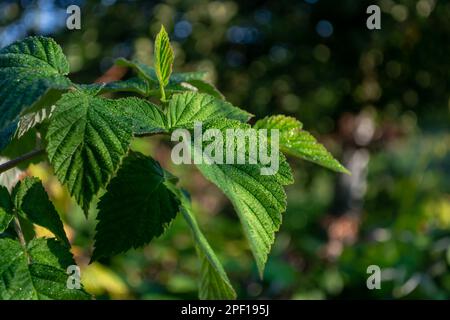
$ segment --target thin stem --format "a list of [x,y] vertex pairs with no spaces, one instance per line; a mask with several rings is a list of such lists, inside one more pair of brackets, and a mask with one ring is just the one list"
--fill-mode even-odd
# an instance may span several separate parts
[[164,85],[163,87],[160,83],[161,100],[163,103],[167,102],[166,99],[165,91],[164,89]]
[[39,155],[43,154],[45,151],[44,149],[37,149],[23,155],[17,158],[11,160],[7,162],[0,165],[0,174],[8,170],[13,168],[19,164],[20,163],[28,160]]
[[144,137],[148,137],[161,134],[164,134],[164,132],[153,132],[155,133],[151,132],[153,133],[138,133],[134,134],[134,137],[140,138]]
[[14,228],[18,236],[20,244],[21,244],[24,250],[25,254],[27,258],[28,263],[30,263],[30,257],[27,250],[27,245],[25,239],[20,223],[18,216],[15,212],[14,215]]

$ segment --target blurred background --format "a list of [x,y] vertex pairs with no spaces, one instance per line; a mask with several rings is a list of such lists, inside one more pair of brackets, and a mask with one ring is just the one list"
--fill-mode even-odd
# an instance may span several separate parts
[[[104,74],[118,57],[135,58],[147,63],[152,63],[152,42],[162,23],[169,32],[176,57],[174,69],[178,71],[203,70],[230,102],[251,112],[258,118],[277,113],[295,116],[352,172],[351,176],[338,174],[297,159],[290,159],[297,183],[288,187],[288,208],[267,265],[264,279],[260,280],[238,220],[231,205],[218,189],[206,181],[191,167],[176,167],[170,164],[170,150],[167,140],[155,137],[133,141],[134,148],[154,156],[169,170],[181,176],[184,186],[192,193],[202,229],[223,263],[240,298],[298,299],[405,298],[450,299],[450,93],[450,2],[442,0],[379,0],[361,1],[339,0],[215,1],[200,0],[128,1],[103,0],[99,1],[1,0],[0,5],[0,48],[26,36],[38,34],[54,37],[62,47],[70,62],[73,82],[91,83]],[[166,234],[146,247],[88,266],[95,224],[95,203],[87,220],[57,181],[46,164],[31,165],[26,173],[41,177],[66,225],[66,229],[74,245],[73,252],[81,267],[85,288],[100,299],[196,299],[198,264],[189,230],[182,219],[176,219]],[[368,30],[366,8],[373,3],[381,7],[381,30]],[[81,7],[81,30],[68,30],[66,9],[72,3]],[[368,265],[378,265],[382,271],[381,290],[367,290]]]

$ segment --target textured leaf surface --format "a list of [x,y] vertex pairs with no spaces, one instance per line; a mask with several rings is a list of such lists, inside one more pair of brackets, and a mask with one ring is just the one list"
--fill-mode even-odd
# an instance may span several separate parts
[[[34,103],[38,103],[41,98],[45,99],[47,92],[53,89],[65,89],[70,86],[70,82],[65,76],[69,71],[69,65],[60,47],[51,38],[37,37],[30,37],[20,41],[16,42],[0,50],[0,130],[2,130],[13,121],[17,121],[21,112],[28,108],[32,107]],[[40,104],[45,104],[45,101],[41,101]]]
[[133,127],[133,133],[138,135],[152,133],[159,133],[166,132],[166,117],[162,111],[160,110],[158,106],[146,100],[132,97],[132,98],[117,99],[118,109],[120,110],[129,117]]
[[61,182],[66,185],[71,193],[86,212],[93,197],[98,192],[100,188],[104,187],[118,168],[120,163],[128,148],[132,134],[132,125],[127,117],[123,116],[121,112],[117,109],[118,105],[117,101],[94,96],[84,91],[76,91],[65,94],[57,104],[47,134],[47,147],[48,157],[56,175]]
[[[275,238],[275,232],[279,229],[282,219],[281,213],[286,210],[286,195],[283,186],[294,182],[291,170],[284,157],[280,153],[278,173],[271,175],[261,175],[260,169],[264,166],[260,164],[210,164],[205,163],[196,165],[204,176],[220,188],[233,204],[238,214],[249,242],[261,276],[263,272],[265,263]],[[230,128],[241,129],[251,128],[250,126],[236,121],[223,119],[212,123],[207,128],[215,128],[223,131]],[[246,150],[239,150],[245,153]]]
[[4,232],[13,218],[13,207],[11,199],[8,191],[5,186],[0,186],[0,233]]
[[236,107],[227,102],[217,99],[210,95],[206,94],[190,92],[187,92],[173,95],[169,101],[169,105],[167,113],[168,123],[169,128],[185,128],[189,129],[194,127],[194,122],[199,121],[206,123],[214,120],[218,118],[225,118],[237,120],[244,122],[248,121],[252,115],[247,112]]
[[99,222],[96,227],[95,248],[92,259],[96,260],[102,257],[108,257],[149,243],[153,238],[161,235],[178,211],[179,202],[174,195],[166,186],[164,171],[156,161],[139,153],[132,152],[124,160],[122,166],[115,177],[111,180],[106,193],[102,196],[98,205],[99,211],[97,218]]
[[216,300],[225,300],[236,299],[236,294],[222,265],[199,227],[194,215],[189,198],[180,190],[173,186],[171,188],[181,201],[180,211],[191,229],[194,238],[196,242],[196,249],[201,264],[199,290],[199,298],[203,300],[211,299]]
[[37,178],[27,177],[16,185],[13,191],[13,198],[16,208],[19,212],[19,214],[33,223],[48,229],[61,241],[68,246],[70,245],[64,230],[63,225],[57,212],[53,205],[50,201],[41,181]]
[[55,240],[39,238],[31,241],[25,250],[17,241],[10,239],[0,239],[0,285],[0,299],[7,300],[18,300],[77,299],[75,300],[91,298],[87,293],[80,289],[67,289],[67,283],[68,275],[65,269],[70,265],[74,265],[75,263],[68,249]]
[[302,130],[302,124],[294,118],[280,115],[265,118],[256,122],[254,127],[260,129],[279,129],[280,147],[282,151],[294,156],[302,158],[320,165],[335,171],[348,173],[348,170],[339,163],[326,149],[322,144],[318,143],[316,139],[309,133],[306,131]]
[[155,40],[154,59],[154,64],[157,78],[161,87],[165,87],[169,82],[170,76],[172,72],[172,68],[174,57],[173,51],[171,47],[168,35],[163,26],[161,26],[161,29],[157,36]]

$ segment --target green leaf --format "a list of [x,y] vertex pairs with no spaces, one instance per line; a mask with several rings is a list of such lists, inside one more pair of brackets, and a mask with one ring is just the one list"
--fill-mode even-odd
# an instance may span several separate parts
[[349,171],[336,160],[326,149],[322,144],[318,143],[312,135],[306,131],[302,130],[302,124],[297,119],[281,115],[277,115],[275,116],[267,117],[261,120],[257,121],[254,127],[258,129],[279,129],[279,140],[281,150],[286,153],[315,163],[338,172],[349,173]]
[[122,80],[114,81],[106,83],[96,83],[85,85],[77,85],[83,89],[98,88],[99,93],[122,92],[133,92],[145,96],[147,95],[150,88],[148,82],[143,79],[137,77],[133,77],[126,80]]
[[107,99],[91,95],[95,92],[87,92],[78,90],[63,95],[56,105],[46,137],[48,142],[47,149],[48,157],[59,180],[68,187],[69,191],[76,199],[86,213],[93,197],[101,188],[106,186],[112,176],[117,170],[123,157],[127,152],[132,135],[132,123],[117,109],[119,104],[116,100]]
[[212,96],[205,94],[190,92],[187,92],[173,95],[169,101],[168,112],[167,110],[168,126],[170,129],[183,128],[189,129],[193,128],[195,122],[200,121],[206,123],[219,118],[226,118],[247,122],[252,116],[251,114],[230,104],[230,103],[217,99]]
[[196,242],[196,248],[201,264],[201,276],[199,286],[199,298],[203,300],[211,299],[214,300],[225,300],[236,299],[236,293],[232,286],[228,277],[222,265],[199,227],[194,215],[190,201],[186,194],[182,191],[178,189],[175,185],[171,185],[170,188],[177,196],[181,202],[180,211],[191,229],[194,238]]
[[102,257],[107,257],[135,248],[140,247],[150,242],[153,238],[161,235],[167,226],[176,215],[178,210],[179,202],[171,191],[167,188],[164,171],[156,161],[139,153],[131,152],[124,160],[122,166],[115,177],[111,180],[106,193],[102,196],[98,205],[99,212],[97,217],[98,223],[96,228],[95,243],[95,248],[92,259],[97,260]]
[[151,88],[158,88],[158,80],[155,69],[154,68],[147,65],[136,60],[131,61],[124,58],[120,58],[115,61],[115,64],[118,66],[125,67],[133,69],[138,75],[140,78],[147,81]]
[[166,117],[162,111],[160,110],[158,106],[146,100],[141,99],[139,98],[131,97],[116,100],[118,103],[118,109],[122,111],[124,115],[129,117],[133,125],[133,133],[137,135],[160,133],[166,132],[167,123]]
[[61,241],[68,246],[70,246],[64,230],[63,225],[57,212],[53,205],[50,201],[41,181],[37,178],[27,177],[18,183],[15,187],[12,193],[15,206],[21,216],[26,219],[49,230]]
[[71,254],[68,249],[55,240],[39,238],[32,240],[25,249],[17,241],[10,239],[0,239],[0,285],[0,299],[5,300],[15,300],[68,299],[73,300],[90,299],[90,296],[83,289],[69,289],[67,286],[68,275],[66,272],[68,266],[75,265]]
[[0,233],[4,232],[8,227],[14,216],[13,215],[13,205],[8,191],[5,186],[0,186]]
[[[205,177],[219,187],[232,202],[239,216],[245,233],[256,261],[261,278],[267,258],[275,238],[275,232],[279,230],[282,219],[281,213],[286,210],[286,196],[283,185],[294,183],[291,170],[284,157],[280,152],[279,159],[279,168],[275,175],[261,175],[262,163],[250,164],[248,160],[245,164],[210,164],[204,163],[196,165]],[[249,125],[226,119],[221,119],[210,123],[205,129],[214,128],[223,132],[227,129],[250,129]],[[248,150],[236,150],[236,155],[244,151],[249,158]],[[226,138],[223,145],[227,145]]]
[[156,74],[160,87],[163,88],[169,83],[169,79],[172,72],[172,68],[174,57],[173,51],[171,47],[168,35],[163,26],[162,25],[160,31],[156,37],[155,41],[154,56],[154,63]]
[[47,93],[54,89],[66,90],[71,84],[69,79],[65,77],[69,71],[69,65],[60,47],[51,38],[37,37],[30,37],[20,41],[16,42],[0,50],[0,130],[2,131],[9,126],[12,121],[17,121],[20,114],[28,108],[36,109],[35,102],[39,107],[47,103],[46,98]]
[[225,98],[223,95],[215,86],[208,82],[200,79],[193,79],[186,82],[193,86],[199,91],[199,92],[208,94],[218,99],[225,100]]
[[[165,92],[170,95],[187,91],[191,91],[209,94],[219,99],[224,100],[224,96],[211,84],[204,80],[206,73],[204,72],[182,72],[180,73],[172,73],[169,79],[169,83],[165,88]],[[130,68],[136,71],[141,81],[145,80],[147,87],[145,95],[142,90],[139,93],[136,89],[136,92],[146,96],[156,96],[160,94],[159,84],[155,69],[145,64],[135,61],[130,61],[123,58],[120,58],[116,60],[115,64],[119,66]],[[138,86],[143,88],[143,84],[133,84],[134,88]],[[132,78],[124,81],[128,81],[136,78]],[[137,80],[133,80],[133,82],[138,82]]]
[[184,82],[188,82],[196,80],[202,80],[206,77],[206,72],[200,71],[196,71],[198,72],[190,72],[174,73],[171,75],[169,83],[176,84],[178,84]]
[[129,79],[125,80],[109,82],[102,88],[101,93],[108,92],[134,92],[145,96],[150,89],[147,82],[137,77],[134,77]]

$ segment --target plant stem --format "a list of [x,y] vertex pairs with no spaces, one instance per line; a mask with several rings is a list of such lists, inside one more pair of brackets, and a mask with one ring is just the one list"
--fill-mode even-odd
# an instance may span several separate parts
[[27,250],[27,245],[25,239],[20,223],[17,213],[14,213],[14,228],[18,236],[20,244],[21,244],[24,250],[25,254],[27,258],[28,263],[30,263],[30,257]]
[[23,155],[17,158],[11,160],[5,163],[0,165],[0,174],[8,170],[13,168],[19,164],[20,163],[28,160],[39,155],[43,154],[45,151],[44,149],[37,149]]
[[166,101],[166,97],[164,87],[160,84],[161,97],[161,101],[164,103],[168,102]]

